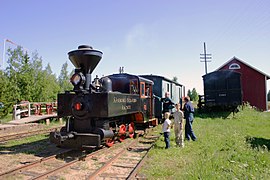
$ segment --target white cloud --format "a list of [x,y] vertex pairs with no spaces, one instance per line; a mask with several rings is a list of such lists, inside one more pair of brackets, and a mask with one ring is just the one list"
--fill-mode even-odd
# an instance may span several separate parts
[[131,28],[128,32],[125,37],[125,46],[127,50],[130,50],[146,48],[155,48],[157,45],[157,33],[158,32],[154,31],[153,24],[146,25],[144,24],[137,24]]

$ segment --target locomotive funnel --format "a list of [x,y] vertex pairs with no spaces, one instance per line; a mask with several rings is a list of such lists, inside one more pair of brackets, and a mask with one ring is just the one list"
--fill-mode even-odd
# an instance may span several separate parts
[[68,54],[69,56],[69,58],[72,63],[77,69],[81,69],[85,74],[91,74],[96,67],[100,60],[101,60],[102,56],[103,53],[101,51],[95,50],[90,46],[86,45],[80,45],[77,50],[70,51]]

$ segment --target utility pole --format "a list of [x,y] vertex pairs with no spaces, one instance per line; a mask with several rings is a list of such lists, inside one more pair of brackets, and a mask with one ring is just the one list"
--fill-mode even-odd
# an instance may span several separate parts
[[199,54],[203,57],[200,57],[200,59],[205,59],[202,61],[200,61],[205,63],[205,74],[207,74],[207,62],[211,62],[211,60],[209,60],[213,58],[209,56],[213,55],[211,54],[207,54],[206,51],[206,44],[204,41],[204,54]]

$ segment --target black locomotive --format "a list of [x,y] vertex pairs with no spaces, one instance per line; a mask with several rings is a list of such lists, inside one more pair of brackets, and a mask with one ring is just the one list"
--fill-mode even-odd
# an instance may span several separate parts
[[127,136],[134,137],[135,133],[135,129],[144,129],[151,125],[156,125],[158,121],[154,116],[153,81],[134,75],[123,73],[110,75],[100,78],[96,78],[92,81],[90,76],[102,57],[102,52],[95,50],[90,46],[82,45],[75,50],[68,53],[70,59],[76,69],[70,80],[74,87],[74,89],[58,95],[58,117],[63,117],[67,118],[66,125],[60,132],[50,132],[50,140],[59,146],[79,149],[93,147],[98,147],[103,144],[111,147],[116,140],[123,141]]
[[204,96],[199,96],[199,101],[198,106],[200,109],[213,110],[235,110],[238,106],[242,104],[242,95],[241,78],[241,74],[237,72],[229,70],[223,70],[219,71],[215,71],[211,73],[207,74],[203,76],[204,90]]

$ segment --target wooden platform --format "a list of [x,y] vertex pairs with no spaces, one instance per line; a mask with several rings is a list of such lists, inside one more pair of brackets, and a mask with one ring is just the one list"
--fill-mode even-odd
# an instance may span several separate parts
[[9,121],[7,124],[14,125],[25,124],[30,123],[37,122],[41,120],[53,118],[57,118],[57,114],[55,113],[48,115],[33,115],[29,117],[26,117],[16,120]]

